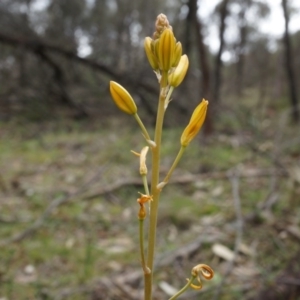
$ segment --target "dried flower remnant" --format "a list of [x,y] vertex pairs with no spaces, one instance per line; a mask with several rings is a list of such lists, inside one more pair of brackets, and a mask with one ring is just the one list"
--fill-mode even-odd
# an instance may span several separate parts
[[137,202],[140,204],[144,204],[150,201],[153,201],[153,197],[149,195],[144,195],[146,194],[138,193],[142,196],[141,197],[137,199]]
[[142,175],[146,175],[148,171],[147,169],[146,162],[146,158],[149,148],[148,146],[147,146],[143,148],[140,155],[140,174]]
[[138,215],[139,220],[141,220],[145,219],[146,215],[146,210],[144,204],[150,201],[153,201],[153,197],[149,195],[147,195],[140,193],[141,197],[137,199],[138,204],[139,202],[140,208]]
[[166,15],[162,14],[159,14],[157,17],[155,24],[155,28],[156,30],[153,34],[153,38],[154,40],[158,39],[163,31],[168,28],[172,30],[172,26],[170,26],[169,22]]
[[149,148],[150,147],[146,146],[141,150],[141,153],[136,152],[132,150],[130,151],[134,154],[140,158],[140,175],[146,175],[148,171],[147,169],[146,162],[146,158]]

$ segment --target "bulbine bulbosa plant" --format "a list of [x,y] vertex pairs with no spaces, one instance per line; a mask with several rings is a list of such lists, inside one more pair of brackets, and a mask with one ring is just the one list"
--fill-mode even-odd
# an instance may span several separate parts
[[[170,101],[173,90],[180,85],[186,74],[189,64],[188,57],[182,54],[182,46],[180,42],[177,42],[167,18],[164,14],[160,14],[157,18],[155,25],[155,31],[152,38],[146,37],[144,43],[145,52],[149,62],[157,77],[160,87],[157,114],[154,137],[150,137],[147,130],[138,115],[138,109],[133,99],[126,89],[119,84],[113,81],[110,82],[110,90],[112,98],[119,109],[135,118],[140,127],[145,139],[146,145],[139,153],[133,152],[140,159],[140,167],[139,171],[144,187],[144,191],[137,200],[138,206],[139,236],[139,243],[141,264],[144,274],[144,300],[152,300],[152,294],[153,272],[155,249],[157,222],[159,202],[160,195],[163,189],[167,184],[173,172],[187,147],[197,134],[203,125],[206,115],[208,105],[208,101],[203,99],[195,109],[188,124],[181,135],[179,152],[165,178],[161,182],[160,177],[160,158],[161,140],[164,116],[166,110]],[[202,289],[200,275],[207,279],[211,279],[214,274],[212,269],[208,266],[204,264],[199,264],[192,269],[190,277],[187,281],[186,285],[178,292],[169,299],[171,300],[176,299],[190,287],[194,289]],[[151,182],[148,183],[148,173],[146,159],[148,152],[151,152],[152,165],[151,178]],[[144,226],[145,221],[149,221],[149,229],[147,242],[145,241]],[[149,209],[146,209],[145,205],[149,205]]]

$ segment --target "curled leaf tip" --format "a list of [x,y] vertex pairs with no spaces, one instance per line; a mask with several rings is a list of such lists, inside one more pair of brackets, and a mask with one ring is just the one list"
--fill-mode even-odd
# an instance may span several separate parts
[[198,290],[202,289],[202,283],[200,277],[201,274],[206,280],[210,280],[212,279],[214,275],[214,270],[213,272],[212,268],[205,264],[199,264],[193,268],[191,272],[192,276],[197,280],[198,284],[196,285],[192,283],[190,284],[191,288]]
[[203,277],[207,280],[209,280],[213,278],[214,274],[214,272],[212,268],[205,264],[198,264],[193,268],[191,273],[192,273],[193,276],[198,276],[200,272],[201,273]]

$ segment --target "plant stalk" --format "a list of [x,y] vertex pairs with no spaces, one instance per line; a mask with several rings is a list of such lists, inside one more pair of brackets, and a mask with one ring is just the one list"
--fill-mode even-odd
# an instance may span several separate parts
[[188,281],[186,285],[179,291],[168,300],[174,300],[176,299],[188,289],[192,283],[195,278],[193,275]]
[[187,148],[182,146],[181,147],[171,167],[163,181],[163,182],[167,184],[172,174],[180,160],[183,154],[185,149]]
[[141,262],[144,273],[145,274],[150,272],[149,268],[147,267],[144,252],[144,219],[140,219],[139,222],[139,230],[140,248],[140,252]]
[[150,136],[149,136],[148,132],[139,116],[138,116],[137,112],[135,115],[134,113],[134,118],[135,118],[142,131],[143,134],[146,139],[147,140],[151,140]]
[[153,271],[154,260],[156,239],[156,234],[157,220],[160,191],[157,187],[159,181],[160,159],[160,152],[162,132],[163,122],[165,109],[164,108],[166,94],[164,91],[167,86],[167,81],[168,77],[167,72],[163,72],[162,75],[160,85],[160,91],[156,123],[154,141],[157,146],[152,148],[152,168],[151,191],[151,195],[153,196],[153,200],[150,205],[150,219],[149,223],[148,246],[147,261],[147,265],[151,272],[150,274],[144,274],[144,281],[145,285],[144,290],[144,300],[152,300],[152,293]]

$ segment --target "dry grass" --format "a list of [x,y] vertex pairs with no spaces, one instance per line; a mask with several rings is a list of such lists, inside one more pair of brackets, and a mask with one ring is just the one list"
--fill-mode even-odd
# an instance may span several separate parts
[[[0,165],[0,241],[1,245],[0,268],[0,299],[124,299],[127,292],[113,285],[114,280],[127,277],[139,270],[136,193],[141,188],[136,181],[138,162],[129,150],[140,150],[143,145],[141,134],[130,127],[125,127],[115,122],[104,126],[79,123],[16,124],[1,124]],[[196,181],[169,184],[162,197],[159,223],[157,267],[157,299],[167,299],[162,283],[167,282],[176,289],[182,286],[192,267],[199,262],[210,264],[217,274],[211,283],[204,283],[203,299],[213,299],[218,286],[224,283],[218,299],[250,299],[261,287],[272,283],[299,247],[299,232],[299,142],[296,128],[283,123],[282,128],[273,112],[264,116],[264,121],[242,118],[241,122],[225,114],[217,123],[217,133],[212,137],[195,141],[187,151],[175,175],[177,179],[186,174],[201,174]],[[181,129],[171,128],[164,133],[162,169],[166,171],[178,149]],[[16,243],[6,243],[7,239],[29,227],[55,199],[65,199],[49,215],[38,229]],[[227,171],[238,170],[234,177],[238,182],[239,199],[235,199]],[[234,263],[230,263],[223,252],[216,251],[216,244],[220,244],[229,249],[234,256]],[[140,289],[142,283],[137,274],[137,279],[122,284],[129,288]],[[241,208],[242,229],[237,226],[238,217],[235,200],[239,201]],[[120,183],[129,178],[134,178],[134,186]],[[103,190],[117,181],[121,185],[108,191]],[[236,243],[238,233],[242,236],[237,250]],[[193,292],[185,299],[198,299]],[[110,278],[109,284],[103,278]]]

